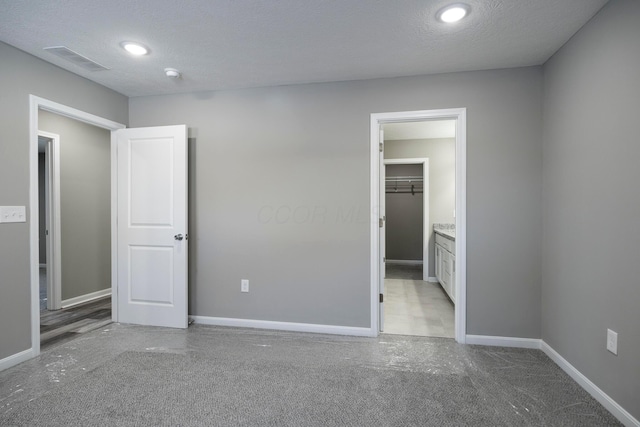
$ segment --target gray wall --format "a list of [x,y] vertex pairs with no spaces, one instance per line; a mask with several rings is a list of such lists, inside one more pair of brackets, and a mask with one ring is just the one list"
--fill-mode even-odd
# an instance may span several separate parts
[[46,264],[46,213],[45,196],[46,192],[45,183],[45,164],[46,160],[45,153],[38,153],[38,177],[39,221],[39,260],[40,264]]
[[[369,211],[369,126],[371,113],[461,107],[468,108],[468,334],[540,337],[541,210],[541,119],[542,73],[539,67],[348,82],[276,87],[165,96],[130,98],[131,126],[188,124],[191,139],[190,164],[190,312],[197,315],[370,327]],[[251,279],[251,293],[240,294],[241,278]]]
[[[385,209],[386,221],[385,228],[386,232],[385,247],[387,260],[423,260],[423,193],[386,193],[385,199],[386,203]],[[386,165],[386,177],[403,176],[423,176],[423,168],[422,164],[410,165]]]
[[453,213],[455,206],[455,138],[434,139],[385,141],[385,158],[389,159],[406,158],[429,158],[429,228],[428,232],[429,244],[429,277],[435,277],[435,237],[433,230],[433,223],[455,223]]
[[[633,415],[640,420],[640,265],[638,251],[640,244],[640,201],[638,194],[640,147],[638,142],[640,107],[640,2],[633,0],[612,0],[544,66],[544,213],[542,309],[542,338],[574,366]],[[606,352],[606,328],[618,331],[618,357]]]
[[73,298],[109,288],[111,284],[111,272],[110,173],[110,131],[45,111],[39,111],[39,129],[60,135],[60,195],[62,300]]
[[[0,205],[23,205],[29,207],[29,93],[123,123],[128,122],[128,106],[126,97],[45,62],[0,42],[0,141]],[[29,222],[14,224],[0,224],[0,322],[0,359],[31,348],[30,296],[29,241]]]

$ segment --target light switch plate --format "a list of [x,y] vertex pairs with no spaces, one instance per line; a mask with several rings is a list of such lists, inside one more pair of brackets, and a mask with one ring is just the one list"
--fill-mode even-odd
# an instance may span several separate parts
[[26,210],[25,206],[0,206],[0,223],[13,223],[26,222]]

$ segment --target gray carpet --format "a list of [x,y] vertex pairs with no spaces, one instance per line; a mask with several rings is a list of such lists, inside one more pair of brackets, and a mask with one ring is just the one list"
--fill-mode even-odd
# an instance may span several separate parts
[[130,351],[68,383],[50,391],[24,406],[0,415],[0,425],[7,426],[108,426],[201,426],[455,426],[504,425],[492,408],[479,402],[479,395],[468,375],[434,374],[389,368],[353,366],[346,365],[327,368],[300,367],[272,361],[237,362],[226,358],[214,359],[195,354],[179,354]]

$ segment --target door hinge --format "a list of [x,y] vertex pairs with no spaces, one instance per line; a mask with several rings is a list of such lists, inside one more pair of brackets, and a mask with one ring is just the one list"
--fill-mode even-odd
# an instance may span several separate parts
[[379,150],[382,154],[383,150],[383,143],[379,143]]
[[379,296],[379,302],[382,303],[384,302],[384,298],[382,293],[380,293]]

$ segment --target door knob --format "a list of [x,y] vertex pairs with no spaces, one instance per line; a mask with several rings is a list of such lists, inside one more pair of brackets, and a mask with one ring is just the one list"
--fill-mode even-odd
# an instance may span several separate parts
[[182,234],[178,234],[174,236],[174,239],[179,241],[183,240],[183,236]]

